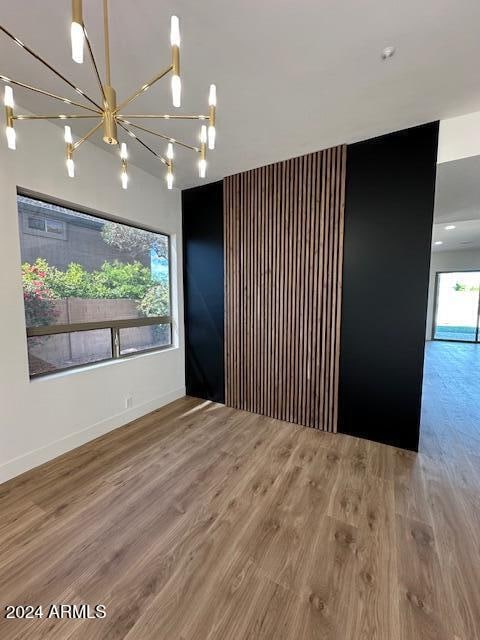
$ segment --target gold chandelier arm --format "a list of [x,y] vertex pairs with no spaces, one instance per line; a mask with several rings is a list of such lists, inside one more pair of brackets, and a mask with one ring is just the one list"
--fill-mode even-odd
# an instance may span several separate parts
[[102,113],[97,110],[82,104],[61,96],[52,93],[47,91],[22,82],[14,80],[3,75],[0,75],[0,80],[29,90],[49,97],[63,102],[67,104],[79,107],[99,115]]
[[206,115],[181,115],[159,114],[118,114],[118,118],[133,119],[146,119],[185,120],[208,120],[210,116]]
[[168,166],[169,165],[169,161],[155,151],[148,145],[142,140],[132,131],[121,121],[118,121],[119,126],[126,131],[128,135],[136,140],[145,148],[156,157],[164,164]]
[[82,138],[73,144],[73,149],[75,150],[82,144],[86,141],[102,126],[103,122],[103,117],[100,122],[95,126]]
[[126,120],[122,118],[118,117],[118,120],[135,128],[151,134],[155,136],[159,137],[165,140],[194,151],[199,153],[200,149],[199,148],[182,142],[170,136],[165,135],[155,131],[151,130],[140,125],[137,125]]
[[40,55],[36,53],[11,33],[2,25],[0,25],[0,30],[28,53],[45,66],[77,92],[94,105],[97,109],[102,110],[100,106],[82,90],[77,87],[62,74],[51,65],[43,59]]
[[109,27],[108,8],[108,0],[103,0],[103,6],[104,28],[104,36],[105,58],[106,80],[107,86],[111,86],[111,80],[110,57]]
[[90,59],[92,63],[100,90],[105,104],[107,102],[103,85],[98,68],[91,43],[85,26],[83,23],[83,28],[85,39],[89,53]]
[[26,115],[21,114],[12,116],[14,120],[51,120],[58,119],[62,120],[73,119],[83,119],[102,118],[102,114],[95,115],[73,114],[66,114],[44,115]]
[[114,114],[116,114],[122,109],[136,99],[140,95],[144,92],[151,88],[154,84],[166,75],[173,69],[173,65],[171,65],[165,69],[139,88],[138,90],[126,99],[115,109]]

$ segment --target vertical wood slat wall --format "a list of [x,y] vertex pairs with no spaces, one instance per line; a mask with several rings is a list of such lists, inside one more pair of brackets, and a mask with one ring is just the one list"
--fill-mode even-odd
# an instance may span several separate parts
[[224,180],[225,288],[225,365],[226,404],[236,408],[328,431],[336,431],[337,422],[343,246],[346,146],[340,146],[232,176]]

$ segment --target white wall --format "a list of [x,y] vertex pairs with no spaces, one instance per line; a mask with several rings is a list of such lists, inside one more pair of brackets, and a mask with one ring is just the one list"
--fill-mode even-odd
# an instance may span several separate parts
[[474,112],[461,116],[447,119],[440,121],[438,151],[438,162],[442,163],[479,155],[480,153],[480,112]]
[[428,300],[427,320],[426,329],[426,340],[432,340],[432,333],[434,309],[435,283],[436,272],[446,271],[480,270],[480,249],[474,249],[472,250],[447,251],[433,252],[431,257],[430,276]]
[[[134,167],[130,167],[129,190],[120,189],[118,157],[115,149],[109,152],[87,142],[78,150],[76,160],[77,178],[66,178],[62,130],[53,124],[24,122],[18,125],[17,151],[8,151],[1,130],[0,156],[0,341],[0,482],[14,476],[185,394],[184,367],[182,275],[181,263],[181,192],[165,190],[163,178],[158,179]],[[28,369],[23,302],[20,271],[20,252],[16,200],[16,186],[115,216],[123,220],[145,225],[172,235],[173,261],[173,307],[175,327],[175,346],[167,350],[30,381]],[[133,395],[133,408],[125,410],[126,395]]]

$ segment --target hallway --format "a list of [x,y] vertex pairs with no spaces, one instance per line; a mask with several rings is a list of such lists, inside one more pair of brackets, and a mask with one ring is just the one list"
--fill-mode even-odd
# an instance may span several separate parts
[[461,463],[462,468],[474,467],[472,474],[480,478],[480,345],[466,343],[433,341],[427,343],[426,350],[422,407],[422,419],[419,451],[428,456],[440,457],[448,464]]

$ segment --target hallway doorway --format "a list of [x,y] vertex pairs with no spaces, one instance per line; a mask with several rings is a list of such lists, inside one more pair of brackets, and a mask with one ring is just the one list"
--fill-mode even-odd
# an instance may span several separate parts
[[[437,163],[437,172],[432,237],[422,404],[419,451],[427,456],[425,464],[431,459],[440,460],[451,477],[460,474],[467,488],[480,487],[480,180],[480,154]],[[439,146],[439,158],[445,157],[445,148]]]

